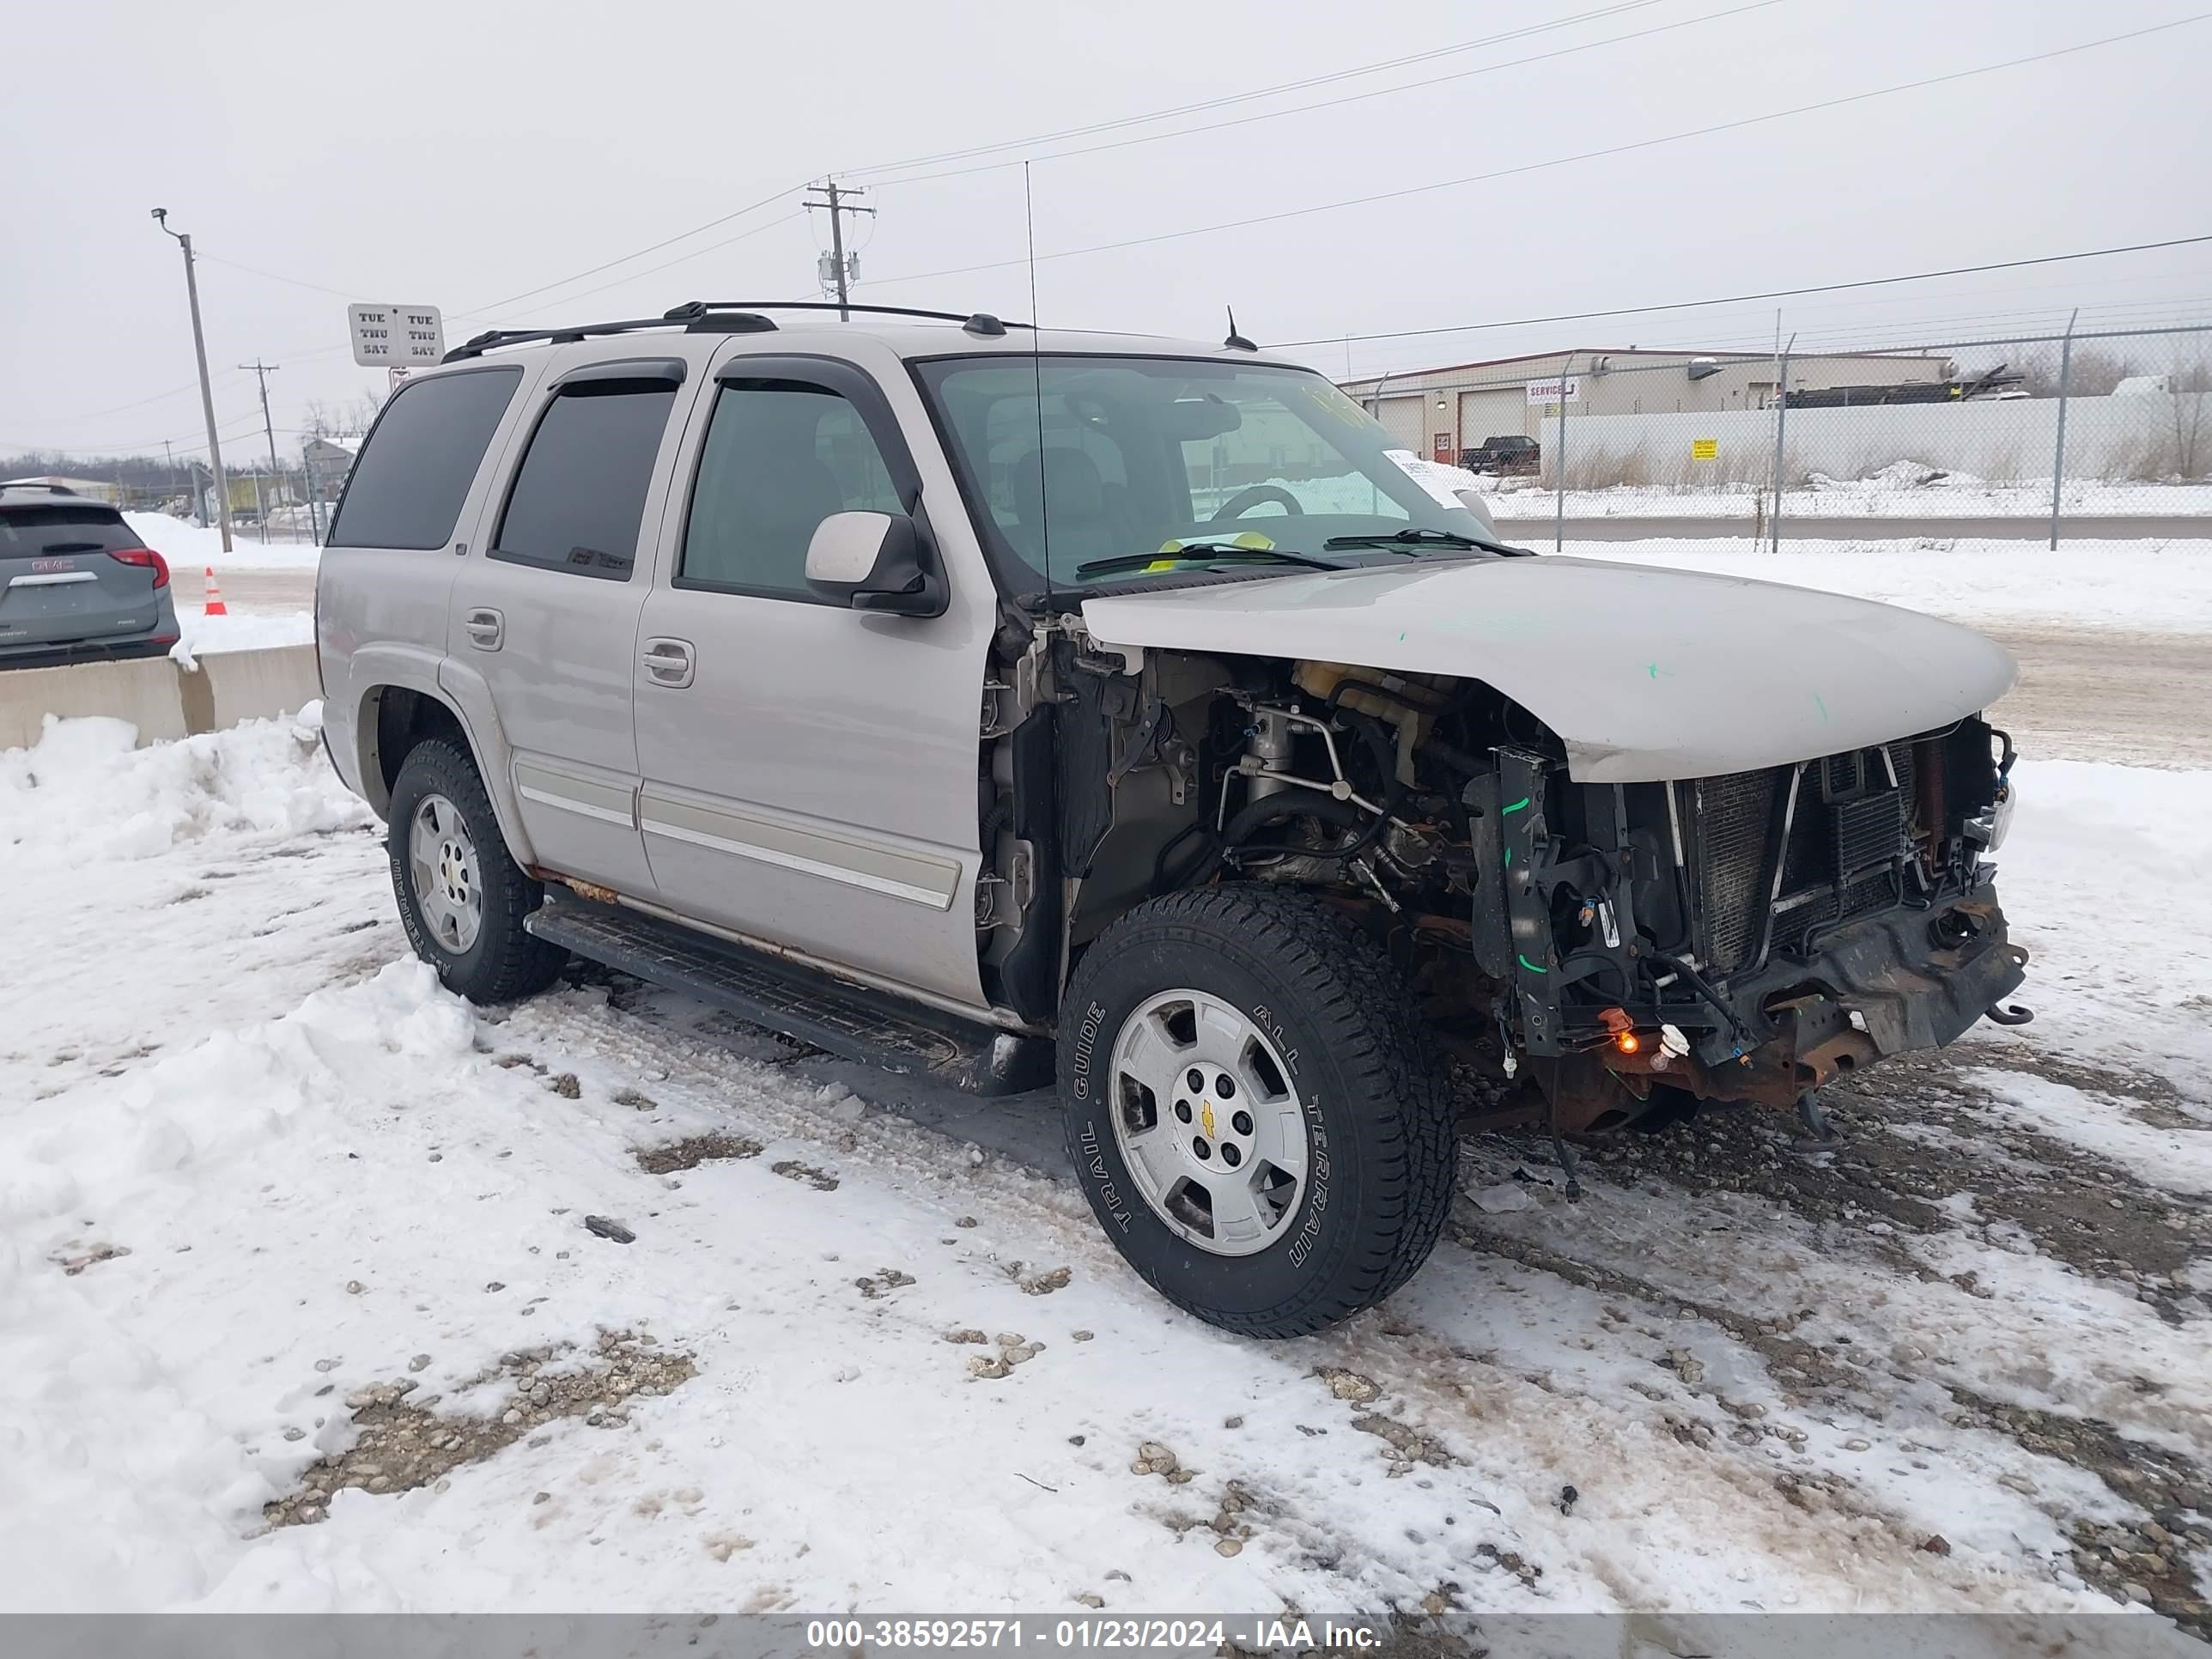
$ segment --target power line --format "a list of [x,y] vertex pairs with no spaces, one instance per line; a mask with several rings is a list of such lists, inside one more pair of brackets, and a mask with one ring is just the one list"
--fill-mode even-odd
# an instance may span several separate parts
[[352,301],[358,299],[357,294],[350,294],[320,284],[264,270],[211,253],[201,252],[197,256],[204,261],[217,264],[280,283],[332,295]]
[[2159,241],[1837,283],[1675,302],[1460,325],[1329,336],[1270,343],[1270,349],[1422,337],[1622,317],[1787,298],[2009,270],[2212,242],[2212,234]]
[[[1975,77],[2150,36],[2205,21],[2212,13],[2202,13],[2157,25],[2007,60],[1677,132],[1471,175],[1278,212],[1036,255],[1037,262],[1069,258],[1171,241],[1439,191],[1659,147]],[[874,280],[878,287],[1021,266],[1026,260],[1013,258]]]
[[[1380,98],[1390,97],[1640,40],[1785,3],[1789,0],[1749,0],[1748,3],[1614,36],[1417,81],[1163,132],[1139,135],[1097,144],[1059,150],[1030,159],[1048,161],[1073,158],[1139,145],[1198,135]],[[889,179],[888,185],[909,185],[1010,167],[1021,163],[1010,159]]]
[[750,204],[648,246],[570,276],[477,307],[470,315],[492,313],[515,303],[584,279],[656,252],[767,207],[807,187],[803,180]]
[[[657,265],[627,274],[607,283],[565,296],[558,303],[564,307],[611,289],[623,287],[634,282],[732,246],[804,217],[803,210],[795,210],[719,242],[696,249]],[[494,319],[495,324],[504,320]]]
[[875,175],[1074,138],[1165,120],[1436,60],[1662,3],[1663,0],[1628,0],[1543,23],[1375,63],[1141,114],[1115,118],[1020,138],[981,144],[850,169],[854,173]]

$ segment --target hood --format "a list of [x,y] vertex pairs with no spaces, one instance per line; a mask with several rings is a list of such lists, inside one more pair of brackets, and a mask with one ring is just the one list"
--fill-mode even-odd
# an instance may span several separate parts
[[1714,775],[1811,758],[1928,731],[1984,709],[2013,685],[2017,667],[2005,649],[1976,632],[1914,611],[1845,596],[1729,576],[1547,556],[1388,566],[1087,599],[1081,611],[1088,631],[1102,644],[1322,661],[1480,679],[1530,710],[1565,740],[1572,776],[1589,782],[1626,782]]

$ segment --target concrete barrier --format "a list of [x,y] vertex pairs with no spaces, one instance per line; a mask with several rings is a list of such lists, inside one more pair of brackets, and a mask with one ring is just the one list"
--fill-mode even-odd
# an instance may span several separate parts
[[94,661],[58,666],[0,672],[0,750],[37,744],[46,716],[106,716],[129,721],[137,728],[140,744],[182,738],[188,731],[175,663],[165,658]]
[[0,672],[0,750],[37,744],[47,714],[65,718],[105,715],[132,723],[141,745],[223,728],[245,720],[289,714],[320,696],[314,646],[299,645],[203,655],[190,670],[167,658],[94,661],[55,667]]
[[[187,724],[193,732],[222,729],[248,719],[291,714],[321,696],[315,647],[305,643],[289,647],[212,653],[198,657],[198,675],[185,674]],[[204,721],[193,722],[190,682],[197,678],[208,688],[210,706]]]

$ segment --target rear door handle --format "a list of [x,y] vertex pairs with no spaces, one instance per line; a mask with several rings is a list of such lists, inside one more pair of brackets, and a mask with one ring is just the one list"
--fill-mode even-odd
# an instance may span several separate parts
[[696,669],[694,649],[690,642],[676,638],[657,637],[647,639],[641,659],[653,683],[672,689],[685,689],[693,684]]
[[501,648],[503,640],[503,616],[495,609],[480,608],[470,611],[464,618],[463,628],[475,647],[486,651],[495,651]]

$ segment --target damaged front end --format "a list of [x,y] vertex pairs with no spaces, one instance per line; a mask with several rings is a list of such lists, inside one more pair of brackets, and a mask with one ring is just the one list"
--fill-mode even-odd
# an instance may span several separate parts
[[1633,1120],[1675,1088],[1699,1098],[1785,1106],[1874,1060],[1950,1042],[1986,1013],[2009,1024],[2027,1016],[1996,1006],[2023,981],[2027,951],[2009,942],[1986,856],[2002,839],[2012,804],[2010,741],[1975,717],[1917,737],[1734,775],[1663,782],[1592,784],[1571,781],[1563,761],[1533,748],[1500,746],[1494,771],[1470,781],[1465,794],[1478,864],[1504,872],[1474,891],[1471,942],[1479,967],[1501,988],[1496,1002],[1507,1053],[1521,1054],[1559,1129],[1601,1129]]

